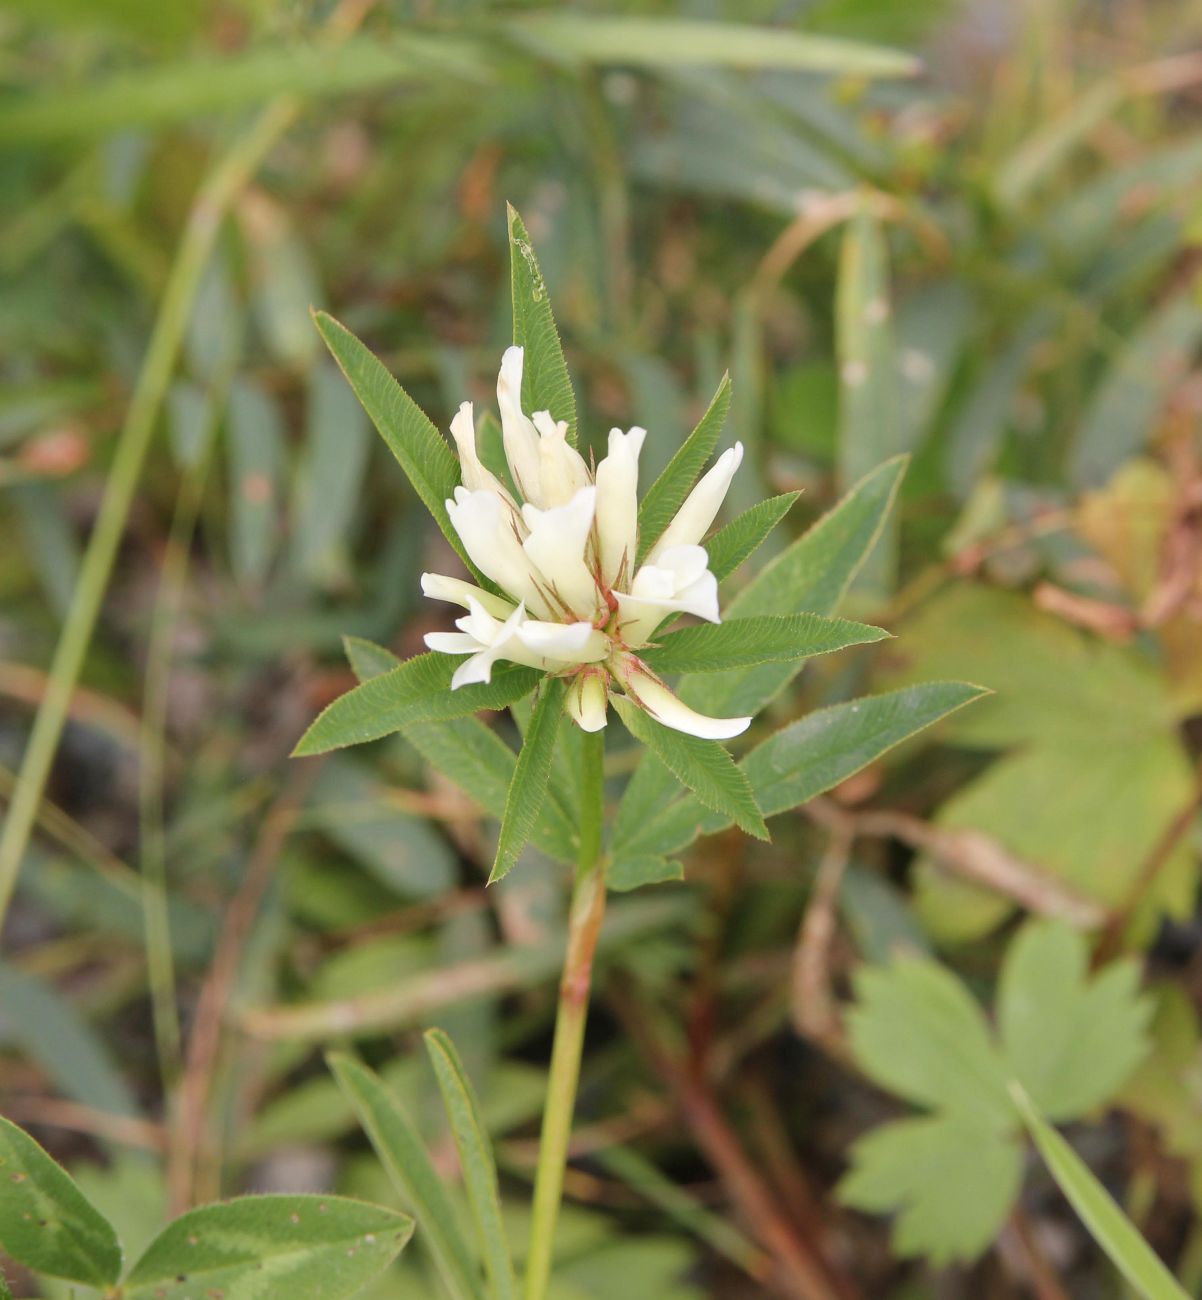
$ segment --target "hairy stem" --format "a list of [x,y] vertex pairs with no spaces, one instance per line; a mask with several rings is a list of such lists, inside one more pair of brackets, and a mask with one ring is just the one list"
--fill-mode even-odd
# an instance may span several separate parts
[[605,862],[601,851],[603,806],[603,780],[604,732],[584,734],[579,854],[569,916],[566,954],[561,981],[547,1094],[542,1126],[535,1185],[531,1234],[525,1280],[525,1300],[544,1300],[551,1272],[556,1225],[561,1199],[580,1070],[595,948],[606,904]]

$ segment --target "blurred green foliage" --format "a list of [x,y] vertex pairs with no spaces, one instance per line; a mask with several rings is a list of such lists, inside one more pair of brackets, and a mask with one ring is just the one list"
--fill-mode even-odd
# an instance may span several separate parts
[[[607,953],[586,1060],[578,1158],[559,1247],[560,1297],[797,1295],[797,1264],[747,1198],[747,1169],[794,1242],[819,1256],[829,1296],[1019,1296],[1049,1274],[1065,1296],[1116,1295],[1114,1277],[1039,1176],[1018,1187],[1004,1149],[994,1198],[958,1237],[899,1237],[835,1199],[854,1139],[897,1115],[848,1054],[840,1001],[898,952],[933,951],[974,1017],[1020,954],[1011,936],[1021,910],[1083,924],[1100,983],[1142,962],[1155,1006],[1146,1054],[1124,1080],[1105,1065],[1121,1034],[1071,1071],[1109,1083],[1055,1114],[1190,1290],[1202,1284],[1197,1002],[1202,556],[1199,9],[1191,0],[1128,3],[782,0],[557,5],[273,0],[5,0],[0,13],[0,799],[7,799],[168,278],[204,177],[267,103],[295,102],[298,114],[222,224],[187,326],[8,926],[0,975],[0,1111],[33,1129],[133,1244],[148,1241],[167,1211],[232,1191],[331,1189],[396,1203],[306,1034],[286,1032],[295,1003],[343,1007],[342,1030],[398,1089],[423,1136],[450,1152],[413,1025],[438,1023],[461,1047],[504,1175],[511,1241],[521,1243],[564,893],[561,871],[535,849],[485,894],[497,826],[424,759],[471,733],[397,737],[313,771],[286,756],[317,709],[353,683],[340,643],[346,631],[409,655],[439,616],[418,603],[418,572],[453,562],[325,353],[308,308],[326,308],[365,339],[442,427],[465,396],[486,401],[510,321],[505,200],[520,207],[537,246],[576,384],[582,445],[599,447],[610,425],[646,425],[645,482],[662,470],[731,367],[727,434],[747,444],[731,515],[776,492],[804,495],[754,568],[890,454],[911,454],[896,516],[841,612],[888,627],[899,639],[815,663],[767,706],[779,721],[933,677],[965,677],[996,693],[851,779],[804,816],[775,817],[771,846],[723,832],[681,852],[685,878],[638,897]],[[161,859],[173,954],[148,970],[142,914]],[[370,1295],[434,1287],[420,1238]],[[686,1200],[653,1192],[593,1148],[638,1151]],[[974,1255],[1010,1211],[995,1248],[939,1279],[903,1254]],[[860,1203],[894,1209],[914,1188],[905,1152],[896,1196],[861,1189]],[[384,990],[407,1010],[395,1025],[355,1016]],[[628,883],[665,877],[662,857],[631,854]],[[962,1175],[965,1138],[936,1116],[942,1134]],[[215,951],[231,961],[212,1005]],[[182,1056],[162,1014],[179,1006]],[[1102,1117],[1115,1089],[1126,1123]]]

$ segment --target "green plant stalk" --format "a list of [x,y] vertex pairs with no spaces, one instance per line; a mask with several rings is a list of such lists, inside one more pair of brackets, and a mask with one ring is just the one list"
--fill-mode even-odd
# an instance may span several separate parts
[[101,505],[50,669],[47,688],[36,715],[0,839],[0,929],[4,922],[70,704],[97,619],[162,402],[170,382],[199,284],[226,212],[298,111],[300,101],[286,96],[269,104],[212,168],[194,200],[112,462]]
[[549,1078],[537,1162],[531,1230],[525,1277],[525,1300],[544,1300],[551,1274],[556,1226],[561,1200],[579,1078],[595,948],[606,905],[606,863],[602,850],[604,731],[583,735],[579,855],[569,913],[566,955],[561,979]]

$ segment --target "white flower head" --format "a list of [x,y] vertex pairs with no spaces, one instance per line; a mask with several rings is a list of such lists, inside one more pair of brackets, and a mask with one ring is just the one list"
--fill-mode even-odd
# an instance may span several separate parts
[[452,677],[452,688],[490,681],[495,663],[509,660],[569,680],[564,709],[586,732],[606,726],[609,691],[620,690],[661,724],[703,738],[726,739],[742,733],[751,719],[710,719],[686,706],[635,652],[650,643],[665,621],[683,615],[719,622],[718,584],[702,542],[720,508],[744,452],[739,443],[719,457],[639,563],[638,470],[645,429],[611,430],[607,455],[592,470],[570,441],[568,426],[548,410],[527,417],[522,407],[523,349],[513,346],[504,353],[497,385],[504,449],[516,495],[479,460],[471,404],[463,403],[450,426],[460,458],[462,482],[445,508],[464,550],[486,585],[430,573],[421,576],[424,595],[461,606],[467,613],[456,620],[457,631],[427,634],[429,649],[465,658]]

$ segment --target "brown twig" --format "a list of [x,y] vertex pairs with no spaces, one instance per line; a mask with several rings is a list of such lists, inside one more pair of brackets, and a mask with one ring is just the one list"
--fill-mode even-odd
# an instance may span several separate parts
[[164,1151],[167,1146],[166,1130],[157,1123],[131,1116],[114,1114],[80,1103],[64,1099],[30,1095],[6,1097],[4,1108],[5,1117],[16,1122],[58,1127],[117,1144],[158,1152]]
[[850,820],[843,820],[831,825],[828,845],[819,865],[812,893],[801,924],[795,949],[791,989],[791,1006],[793,1023],[799,1033],[815,1041],[839,1060],[846,1056],[845,1038],[832,994],[830,970],[831,951],[836,929],[836,908],[840,886],[848,863],[854,834]]
[[283,847],[322,764],[312,761],[296,765],[283,792],[268,812],[249,856],[244,877],[226,912],[218,944],[198,1000],[174,1117],[168,1164],[168,1195],[176,1213],[192,1205],[197,1183],[199,1161],[209,1132],[208,1109],[230,995],[242,960],[242,956]]

